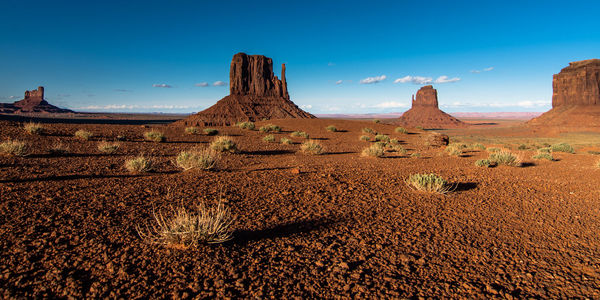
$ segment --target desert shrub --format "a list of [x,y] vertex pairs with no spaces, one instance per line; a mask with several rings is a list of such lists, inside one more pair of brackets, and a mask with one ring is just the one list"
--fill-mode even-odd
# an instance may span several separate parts
[[487,150],[489,153],[493,153],[501,151],[502,149],[495,147],[489,147],[491,148],[487,148]]
[[599,159],[596,163],[596,167],[599,168],[600,168],[600,161]]
[[77,130],[74,135],[76,137],[83,140],[88,140],[93,137],[93,133],[92,132],[81,129],[79,130]]
[[117,143],[112,143],[105,141],[101,141],[98,145],[98,150],[103,153],[110,154],[114,153],[119,149],[120,145]]
[[588,151],[588,154],[596,155],[600,155],[600,151]]
[[326,127],[326,130],[330,132],[336,132],[338,131],[336,127],[332,125],[330,125]]
[[27,143],[22,141],[14,140],[7,140],[7,141],[0,143],[0,153],[1,153],[14,156],[22,156],[20,157],[27,156],[29,153],[29,147]]
[[282,144],[286,144],[287,145],[292,144],[292,140],[284,137],[283,136],[280,140],[281,145]]
[[237,144],[228,136],[221,136],[214,139],[210,146],[210,148],[216,151],[221,152],[230,152],[234,153],[238,151]]
[[395,151],[401,154],[406,154],[407,152],[407,150],[401,145],[394,145],[393,144],[392,149]]
[[153,162],[151,159],[146,157],[142,155],[139,155],[139,156],[126,160],[125,165],[126,169],[131,172],[134,173],[140,173],[151,172],[153,169]]
[[377,124],[381,122],[379,119],[374,119],[372,120],[374,124],[375,122]]
[[50,154],[55,155],[64,155],[68,153],[69,151],[69,147],[61,142],[59,141],[60,142],[55,142],[48,151]]
[[560,144],[555,144],[551,145],[551,148],[553,152],[561,152],[570,153],[574,153],[574,151],[573,147],[566,143],[558,143]]
[[309,138],[309,135],[305,132],[299,131],[295,131],[290,134],[293,137],[298,137]]
[[395,127],[395,132],[398,133],[405,134],[409,132],[404,128],[402,127],[397,127],[396,129]]
[[39,123],[29,122],[24,124],[24,130],[29,134],[35,134],[39,135],[43,134],[44,129],[42,125]]
[[499,165],[503,165],[512,166],[516,167],[521,166],[521,160],[518,156],[507,150],[500,150],[500,151],[490,154],[488,158],[490,161],[495,163]]
[[370,139],[370,137],[366,135],[363,135],[359,137],[360,140],[365,141],[369,141]]
[[186,127],[185,129],[185,133],[189,135],[196,135],[200,134],[200,130],[199,127]]
[[540,148],[537,150],[538,154],[541,153],[551,153],[552,151],[552,149],[548,147],[544,148]]
[[389,143],[391,139],[390,138],[389,136],[381,134],[379,134],[375,136],[375,141],[382,141],[388,143]]
[[450,143],[447,145],[447,149],[449,147],[458,149],[463,150],[463,149],[467,149],[469,148],[468,145],[467,145],[463,143],[453,142],[454,143]]
[[476,166],[481,167],[489,167],[493,165],[493,163],[488,159],[480,159],[475,162],[475,164]]
[[531,157],[536,160],[547,159],[545,160],[553,161],[554,160],[552,154],[550,153],[541,152],[537,152],[539,153]]
[[233,222],[234,218],[230,211],[220,203],[215,207],[207,207],[202,203],[193,211],[189,211],[182,207],[176,208],[166,216],[161,213],[154,213],[154,218],[155,224],[143,228],[139,226],[136,227],[139,236],[148,243],[155,244],[160,244],[173,246],[196,247],[202,244],[210,244],[226,242],[232,238],[232,232],[229,228]]
[[262,132],[279,132],[281,131],[281,127],[276,125],[270,124],[263,126],[258,129]]
[[206,128],[204,129],[203,130],[203,131],[205,134],[209,136],[213,136],[218,134],[218,130],[211,128]]
[[377,144],[373,144],[373,145],[363,149],[361,153],[361,156],[366,157],[382,157],[384,154],[384,148]]
[[482,150],[486,150],[486,148],[483,144],[479,143],[474,144],[472,145],[472,149]]
[[374,145],[384,148],[386,148],[388,145],[389,144],[383,141],[378,141],[377,143],[376,141]]
[[462,150],[457,148],[452,147],[448,147],[444,150],[449,154],[447,155],[455,156],[459,156],[463,155],[463,154]]
[[145,140],[160,143],[160,142],[164,142],[167,140],[166,139],[165,135],[161,132],[153,130],[151,131],[145,132],[144,135]]
[[263,139],[263,141],[268,142],[274,142],[275,140],[275,139],[274,135],[270,134],[266,136]]
[[424,128],[423,126],[417,126],[414,128],[421,130],[425,129]]
[[416,152],[414,154],[413,152],[410,156],[414,158],[422,157],[421,156],[421,154]]
[[317,141],[313,140],[306,140],[300,147],[300,149],[302,153],[310,155],[318,155],[322,154],[324,150],[322,145]]
[[372,134],[376,134],[376,133],[373,129],[369,128],[363,128],[362,131],[363,133]]
[[519,150],[527,150],[529,147],[525,144],[521,144],[516,148]]
[[253,130],[255,129],[255,124],[252,122],[239,122],[235,125],[242,129]]
[[409,187],[421,191],[423,191],[444,194],[452,190],[452,186],[445,179],[435,174],[412,174],[406,181]]
[[212,149],[206,148],[208,149],[197,149],[185,151],[180,152],[176,158],[175,162],[177,166],[185,170],[196,169],[210,170],[215,168],[217,164],[220,159],[220,154]]

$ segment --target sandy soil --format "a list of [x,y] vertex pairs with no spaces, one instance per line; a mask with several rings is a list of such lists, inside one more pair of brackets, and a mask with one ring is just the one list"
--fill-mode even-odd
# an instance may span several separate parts
[[[463,157],[447,157],[441,149],[427,148],[422,137],[426,132],[413,129],[409,135],[394,134],[393,126],[362,121],[328,120],[270,120],[285,129],[275,137],[288,137],[292,130],[305,130],[325,146],[326,155],[308,156],[297,153],[302,138],[295,138],[293,146],[262,142],[263,133],[228,127],[214,127],[235,138],[243,152],[225,155],[218,171],[181,171],[171,162],[180,150],[207,145],[213,137],[183,135],[183,128],[153,125],[146,129],[138,125],[47,124],[46,136],[25,135],[19,122],[0,121],[0,140],[19,138],[35,145],[29,158],[0,156],[0,296],[5,297],[96,297],[153,298],[232,297],[317,298],[484,297],[527,298],[600,297],[600,170],[594,166],[599,157],[583,152],[554,154],[558,161],[532,161],[533,151],[521,151],[527,167],[476,168],[473,161],[488,156],[485,151],[471,151]],[[183,250],[147,244],[136,234],[135,225],[152,222],[152,211],[180,204],[192,208],[199,200],[214,204],[221,197],[236,215],[234,239],[228,243]],[[391,151],[379,159],[360,157],[360,151],[370,143],[358,140],[364,126],[400,139],[409,151],[405,156]],[[456,190],[446,195],[429,194],[410,190],[403,181],[412,173],[436,172],[458,185]],[[125,159],[141,153],[154,157],[159,162],[157,172],[144,175],[130,175],[123,167]],[[101,155],[95,147],[100,139],[114,139],[118,134],[128,137],[117,154]],[[72,154],[62,157],[48,156],[47,149],[58,139],[70,146]],[[152,128],[164,131],[169,141],[165,143],[144,142],[141,135]],[[71,135],[82,127],[99,136],[92,141],[79,141]],[[331,124],[344,132],[327,132],[324,127]],[[418,151],[420,158],[408,157]],[[299,167],[300,175],[291,171]]]

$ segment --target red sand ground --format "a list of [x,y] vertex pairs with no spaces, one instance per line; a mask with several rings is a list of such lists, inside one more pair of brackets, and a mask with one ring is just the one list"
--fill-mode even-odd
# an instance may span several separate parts
[[[160,125],[150,126],[165,132],[169,142],[159,144],[142,141],[142,133],[150,129],[131,125],[49,124],[47,136],[24,135],[21,123],[0,121],[0,140],[17,137],[34,145],[31,157],[0,157],[0,295],[5,298],[26,297],[95,297],[154,298],[166,296],[181,298],[203,297],[402,298],[413,297],[504,298],[600,298],[600,170],[594,166],[599,157],[587,154],[554,154],[558,161],[531,161],[532,151],[522,151],[526,167],[475,168],[474,161],[487,156],[485,151],[471,151],[463,157],[450,157],[423,144],[423,131],[411,129],[409,135],[395,134],[393,126],[362,121],[326,120],[281,120],[268,122],[282,126],[285,131],[275,135],[278,139],[295,130],[305,130],[325,146],[326,155],[308,156],[297,153],[301,139],[293,138],[295,145],[285,145],[262,142],[263,133],[218,126],[220,133],[232,135],[243,151],[239,154],[226,154],[218,171],[181,171],[171,162],[180,150],[206,146],[213,137],[183,135],[183,128]],[[135,232],[135,225],[151,222],[153,208],[158,210],[181,204],[190,207],[202,200],[214,203],[220,194],[236,215],[234,239],[226,244],[202,246],[198,249],[178,250],[144,243]],[[361,158],[359,152],[370,143],[358,140],[364,126],[400,139],[409,152],[405,155],[389,152],[381,159]],[[412,173],[434,172],[458,184],[456,191],[443,195],[415,192],[403,182]],[[159,171],[145,175],[130,175],[123,167],[125,159],[141,153],[157,158]],[[96,148],[98,139],[114,139],[118,134],[128,137],[116,155],[99,154]],[[63,157],[47,156],[47,148],[59,140],[69,145],[73,154]],[[80,141],[71,136],[79,128],[89,129],[99,136],[92,141]],[[345,131],[332,133],[324,129],[329,124]],[[408,157],[418,151],[420,158]],[[299,167],[300,175],[290,171]]]

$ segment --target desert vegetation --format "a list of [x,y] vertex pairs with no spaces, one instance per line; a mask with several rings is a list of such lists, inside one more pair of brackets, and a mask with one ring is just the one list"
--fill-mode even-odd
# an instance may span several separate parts
[[449,184],[447,180],[435,174],[432,173],[428,174],[413,174],[409,176],[406,180],[407,185],[415,190],[435,193],[444,194],[449,193],[452,189],[452,185]]
[[570,153],[574,153],[574,148],[570,145],[566,143],[557,143],[559,144],[554,144],[549,148],[551,148],[553,152],[561,152]]
[[65,144],[60,141],[56,141],[58,142],[54,142],[50,148],[48,149],[48,153],[52,155],[58,156],[67,154],[69,151],[69,146]]
[[300,137],[308,139],[309,138],[309,134],[305,133],[307,132],[301,131],[295,131],[290,134],[291,137]]
[[74,136],[82,140],[88,140],[92,138],[94,136],[92,132],[86,130],[80,129],[75,132]]
[[17,140],[8,140],[1,143],[0,144],[0,153],[13,156],[22,156],[20,157],[27,156],[29,153],[29,146],[26,142]]
[[292,140],[284,137],[283,136],[280,140],[280,143],[285,145],[289,145],[292,144]]
[[263,141],[268,142],[274,142],[275,140],[275,136],[271,134],[268,135],[264,137],[263,136]]
[[198,127],[186,127],[185,129],[185,133],[189,135],[196,135],[200,134],[200,128]]
[[481,167],[490,167],[494,165],[489,159],[480,159],[475,162],[475,164],[476,166]]
[[396,127],[395,130],[396,133],[405,134],[409,133],[408,132],[404,127]]
[[492,162],[498,165],[503,165],[517,167],[521,166],[521,158],[515,154],[507,150],[499,150],[501,151],[494,152],[489,155],[488,159]]
[[269,124],[268,124],[259,128],[260,131],[263,132],[267,133],[269,132],[273,132],[277,133],[281,131],[281,127],[277,125]]
[[330,125],[326,127],[326,130],[330,132],[337,132],[338,130],[334,125]]
[[119,149],[120,145],[119,143],[115,143],[104,141],[100,141],[97,147],[99,151],[106,154],[110,154],[114,153]]
[[165,136],[162,132],[154,130],[150,130],[152,131],[145,132],[144,135],[144,139],[147,141],[155,142],[158,143],[167,141]]
[[301,152],[308,155],[319,155],[323,153],[324,151],[323,147],[318,141],[314,140],[308,140],[304,142],[303,142],[300,147]]
[[143,173],[150,172],[154,170],[154,164],[153,160],[143,155],[139,155],[139,156],[132,158],[126,160],[125,165],[126,168],[129,172],[134,173]]
[[181,151],[177,156],[175,161],[177,166],[185,170],[195,169],[208,170],[215,169],[220,159],[220,154],[214,150],[209,148],[203,149],[196,149]]
[[229,152],[234,153],[238,152],[238,148],[236,143],[233,140],[233,139],[228,136],[220,136],[216,138],[215,138],[211,144],[210,147],[212,149],[219,152]]
[[204,134],[209,136],[213,136],[218,134],[218,130],[213,128],[207,128],[203,129]]
[[359,138],[359,140],[364,141],[370,141],[371,138],[369,136],[365,135],[361,135]]
[[380,157],[384,156],[384,149],[381,145],[375,144],[372,145],[363,149],[361,153],[361,156],[366,157]]
[[375,137],[375,141],[389,143],[391,139],[390,138],[389,136],[382,134],[377,134]]
[[43,134],[44,130],[44,128],[40,123],[28,122],[29,123],[25,123],[23,129],[29,134],[35,135],[39,135]]
[[235,125],[238,126],[240,129],[253,130],[255,129],[255,124],[252,122],[239,122]]

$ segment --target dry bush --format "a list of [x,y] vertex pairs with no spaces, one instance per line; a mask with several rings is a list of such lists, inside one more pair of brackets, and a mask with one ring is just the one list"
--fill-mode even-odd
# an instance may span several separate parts
[[546,160],[553,161],[554,159],[551,153],[543,152],[538,152],[536,155],[532,156],[532,159],[539,160],[545,159]]
[[185,133],[189,135],[196,135],[200,134],[200,130],[199,127],[186,127],[185,129]]
[[267,125],[261,127],[258,129],[262,132],[275,132],[277,133],[281,131],[281,127],[276,125],[271,124],[267,124]]
[[381,134],[377,134],[375,137],[375,141],[380,141],[384,142],[389,143],[391,139],[390,138],[389,136]]
[[486,148],[483,144],[479,143],[478,143],[471,145],[471,149],[480,150],[486,150]]
[[186,151],[180,152],[176,158],[176,165],[184,170],[197,169],[210,170],[216,168],[217,165],[220,159],[220,154],[212,149],[206,148],[208,149],[197,149]]
[[88,140],[93,137],[93,133],[92,132],[81,129],[79,130],[77,130],[74,135],[76,137],[83,140]]
[[362,131],[363,133],[372,134],[376,134],[376,133],[373,129],[369,128],[363,128]]
[[476,166],[481,167],[490,167],[494,165],[490,160],[486,159],[480,159],[475,162],[475,164]]
[[500,151],[490,154],[488,158],[490,161],[495,163],[499,165],[504,165],[517,167],[521,166],[521,159],[515,154],[507,150],[500,150]]
[[416,158],[421,157],[421,154],[417,152],[413,153],[410,155],[412,158]]
[[293,137],[298,137],[309,138],[309,136],[306,132],[300,131],[295,131],[290,134]]
[[455,156],[459,156],[463,155],[463,151],[455,146],[450,146],[450,145],[446,147],[445,150],[448,154],[448,155]]
[[551,148],[553,152],[561,152],[570,153],[574,153],[574,151],[573,147],[566,143],[558,143],[560,144],[555,144],[550,147]]
[[140,156],[126,160],[125,165],[126,169],[131,172],[134,173],[142,173],[149,172],[153,171],[154,168],[154,164],[152,160],[142,155],[138,155]]
[[408,132],[405,128],[401,127],[397,127],[396,129],[395,127],[395,132],[398,133],[403,134],[407,134]]
[[274,135],[270,134],[268,135],[264,137],[263,136],[263,141],[268,142],[274,142],[275,140],[275,139]]
[[363,135],[359,137],[360,140],[365,141],[370,141],[370,137],[366,135]]
[[491,153],[495,153],[500,151],[503,149],[495,147],[492,147],[490,148],[485,149],[487,150],[487,152]]
[[445,194],[452,190],[452,186],[443,178],[435,174],[431,173],[432,174],[414,174],[410,175],[406,182],[408,186],[416,190],[436,193]]
[[221,152],[228,152],[235,153],[238,151],[237,144],[228,136],[221,136],[214,139],[210,146],[210,148],[216,151]]
[[330,132],[336,132],[338,131],[336,127],[332,125],[330,125],[326,127],[326,130]]
[[101,141],[98,145],[98,150],[103,153],[110,154],[114,153],[119,149],[120,145],[119,143],[112,143],[105,141]]
[[154,130],[150,130],[152,131],[145,132],[144,135],[144,139],[148,141],[156,142],[158,143],[167,141],[165,135],[161,132]]
[[174,208],[169,214],[153,213],[155,223],[144,228],[139,226],[136,228],[139,236],[148,243],[172,246],[197,247],[202,244],[207,244],[222,243],[228,241],[232,238],[232,231],[230,228],[235,218],[231,213],[221,202],[215,207],[208,207],[201,202],[197,207],[195,211],[188,211],[184,207]]
[[292,144],[292,140],[284,137],[283,136],[280,140],[281,145],[282,144],[286,144],[287,145]]
[[252,122],[239,122],[235,125],[241,129],[254,130],[255,128],[255,124]]
[[35,135],[33,134],[39,135],[43,134],[44,130],[44,127],[39,123],[29,122],[24,124],[24,130],[29,134]]
[[373,123],[377,124],[381,122],[379,119],[373,119],[373,121],[372,119]]
[[300,147],[301,152],[308,155],[318,155],[322,154],[324,150],[322,145],[317,141],[313,140],[308,140],[303,143]]
[[63,144],[62,142],[58,141],[53,144],[49,150],[48,148],[48,152],[53,155],[64,155],[68,153],[69,152],[69,148],[68,145]]
[[392,149],[397,152],[401,154],[406,154],[407,152],[407,150],[401,145],[395,144],[397,145],[392,145]]
[[218,130],[211,128],[205,128],[203,131],[205,134],[209,136],[213,136],[218,134]]
[[361,156],[366,157],[380,157],[384,156],[384,148],[379,145],[375,144],[363,149],[361,153]]
[[599,168],[600,168],[600,161],[599,159],[596,163],[596,167]]
[[27,156],[29,153],[29,147],[27,143],[23,141],[13,140],[7,140],[7,141],[0,143],[0,153],[1,153],[14,156],[22,156],[20,157]]

